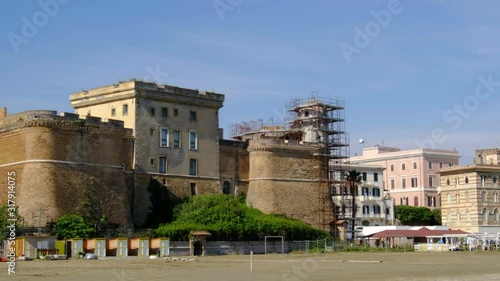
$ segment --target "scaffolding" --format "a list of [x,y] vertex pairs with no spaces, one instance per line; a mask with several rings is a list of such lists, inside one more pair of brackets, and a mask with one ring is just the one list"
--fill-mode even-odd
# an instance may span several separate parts
[[356,221],[345,216],[345,212],[338,214],[336,206],[338,205],[333,200],[333,191],[339,186],[345,184],[345,177],[343,176],[348,169],[345,163],[349,156],[349,138],[345,128],[345,103],[343,100],[314,96],[305,100],[300,98],[292,99],[286,106],[288,113],[286,119],[286,128],[288,132],[288,138],[310,144],[318,147],[312,156],[315,164],[316,184],[319,211],[318,212],[318,225],[324,229],[332,231],[336,234],[337,221],[342,220]]

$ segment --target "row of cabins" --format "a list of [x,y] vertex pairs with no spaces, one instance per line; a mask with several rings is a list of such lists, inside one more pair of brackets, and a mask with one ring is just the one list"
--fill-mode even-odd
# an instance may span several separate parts
[[[54,237],[25,236],[27,237],[20,237],[16,239],[16,257],[24,256],[30,258],[40,258],[41,255],[67,255],[67,257],[77,257],[84,253],[91,253],[95,254],[99,257],[104,257],[108,256],[113,257],[142,256],[157,255],[164,256],[168,256],[170,244],[169,238],[112,238],[114,239],[98,238],[88,239],[76,238],[65,240],[58,240]],[[9,252],[7,248],[9,243],[5,242],[3,251],[4,255]]]

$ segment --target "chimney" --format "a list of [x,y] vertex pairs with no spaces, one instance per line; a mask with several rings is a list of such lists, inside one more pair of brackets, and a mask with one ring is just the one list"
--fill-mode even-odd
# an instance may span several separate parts
[[0,120],[6,117],[7,115],[7,109],[6,107],[2,107],[1,109],[0,107]]

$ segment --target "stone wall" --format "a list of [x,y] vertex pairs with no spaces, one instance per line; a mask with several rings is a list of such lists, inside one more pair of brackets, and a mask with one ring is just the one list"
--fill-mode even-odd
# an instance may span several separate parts
[[323,218],[329,223],[333,220],[333,209],[329,203],[322,205],[322,199],[328,192],[327,187],[318,184],[319,173],[317,168],[322,165],[319,161],[314,159],[313,154],[316,148],[303,146],[278,145],[260,140],[250,143],[249,149],[250,161],[250,174],[247,204],[268,214],[272,213],[283,214],[289,217],[299,219],[316,227],[326,227],[321,222]]
[[[124,173],[126,168],[131,166],[133,139],[129,137],[130,131],[123,128],[123,123],[116,121],[102,122],[100,118],[93,119],[89,118],[82,120],[70,113],[59,115],[52,111],[32,111],[8,116],[0,121],[0,175],[6,175],[11,171],[16,172],[16,203],[19,207],[19,211],[27,226],[44,226],[46,222],[54,220],[61,215],[78,212],[86,200],[90,200],[94,208],[98,209],[113,223],[118,223],[125,227],[130,227],[132,222]],[[0,176],[0,203],[7,202],[7,176]]]

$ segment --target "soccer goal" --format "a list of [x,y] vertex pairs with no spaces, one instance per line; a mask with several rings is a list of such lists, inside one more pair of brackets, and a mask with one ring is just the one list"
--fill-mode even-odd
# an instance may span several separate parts
[[284,237],[282,236],[265,236],[265,255],[267,255],[267,240],[270,239],[279,239],[280,237],[281,241],[281,252],[284,257]]

